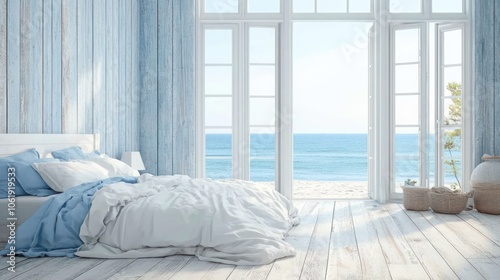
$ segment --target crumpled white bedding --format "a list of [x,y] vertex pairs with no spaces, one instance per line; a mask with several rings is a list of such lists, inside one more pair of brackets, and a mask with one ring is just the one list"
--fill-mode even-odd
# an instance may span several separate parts
[[287,198],[267,187],[260,187],[250,182],[234,180],[226,181],[218,181],[207,179],[192,179],[186,176],[154,176],[144,173],[137,184],[118,183],[103,187],[94,196],[91,208],[81,226],[80,237],[84,243],[75,254],[81,257],[113,258],[161,257],[176,254],[196,255],[200,260],[239,265],[257,265],[266,264],[280,258],[295,255],[295,249],[284,240],[291,227],[298,224],[297,210]]

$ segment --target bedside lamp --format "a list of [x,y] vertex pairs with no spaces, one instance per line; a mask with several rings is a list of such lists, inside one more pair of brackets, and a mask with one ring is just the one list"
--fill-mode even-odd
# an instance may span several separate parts
[[121,161],[127,164],[134,169],[138,170],[139,171],[143,171],[146,169],[145,168],[140,152],[136,151],[131,151],[133,152],[123,152],[121,159]]

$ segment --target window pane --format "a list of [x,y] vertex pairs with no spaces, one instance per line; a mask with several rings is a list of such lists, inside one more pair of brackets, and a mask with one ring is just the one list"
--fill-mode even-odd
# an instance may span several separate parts
[[395,127],[395,153],[396,157],[403,157],[413,159],[419,159],[419,127]]
[[206,177],[215,179],[232,178],[232,133],[231,129],[206,129],[205,133],[206,157],[205,165]]
[[250,125],[275,125],[275,98],[250,98]]
[[395,96],[395,125],[419,125],[419,96]]
[[460,96],[461,94],[462,74],[462,68],[461,66],[457,66],[455,67],[445,67],[443,70],[443,76],[444,81],[443,86],[444,95],[447,96]]
[[420,58],[419,50],[420,40],[419,41],[420,34],[419,29],[406,29],[402,30],[395,30],[395,62],[398,63],[415,62],[419,62]]
[[413,64],[411,65],[397,65],[395,68],[395,93],[420,93],[419,82],[419,64]]
[[205,126],[231,126],[232,122],[232,97],[205,97]]
[[205,95],[221,95],[223,94],[230,95],[232,94],[232,66],[205,66]]
[[280,11],[280,0],[248,0],[248,12],[251,13],[279,13]]
[[396,158],[395,167],[395,184],[396,188],[395,189],[396,193],[402,193],[401,185],[402,187],[408,179],[411,181],[416,181],[415,183],[416,187],[421,185],[420,178],[419,173],[420,175],[420,163],[418,159]]
[[394,149],[395,161],[395,180],[396,192],[400,192],[403,190],[399,187],[405,184],[404,183],[408,178],[411,181],[417,181],[415,185],[420,185],[419,179],[420,177],[420,157],[419,150],[420,152],[419,141],[419,128],[415,127],[416,128],[396,128],[394,142],[395,151]]
[[275,80],[275,66],[250,66],[249,77],[249,92],[251,96],[275,96],[276,87]]
[[317,0],[317,6],[318,12],[323,13],[343,13],[347,12],[347,1],[345,0]]
[[238,0],[205,0],[205,13],[238,13]]
[[205,32],[205,63],[225,63],[229,64],[232,63],[232,30],[218,30],[206,29]]
[[443,49],[444,57],[444,65],[457,64],[462,64],[462,30],[458,30],[448,31],[444,32],[444,51]]
[[250,128],[250,180],[260,182],[275,182],[275,132],[274,128]]
[[390,13],[421,13],[422,11],[422,4],[421,0],[390,0],[390,8],[389,6]]
[[443,121],[443,125],[458,126],[462,125],[462,117],[461,119],[462,111],[462,99],[460,98],[445,98],[443,101],[443,117],[444,117]]
[[250,63],[275,63],[275,28],[257,27],[252,27],[249,31],[249,36],[250,40],[249,45],[249,55]]
[[349,13],[370,13],[371,11],[371,0],[349,0]]
[[293,0],[293,12],[296,13],[314,13],[315,11],[315,1],[313,0]]
[[432,3],[432,12],[435,13],[462,13],[463,11],[463,0],[433,0]]

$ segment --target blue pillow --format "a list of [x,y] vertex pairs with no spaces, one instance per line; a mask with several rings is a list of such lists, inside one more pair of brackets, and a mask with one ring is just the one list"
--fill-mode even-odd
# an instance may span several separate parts
[[[38,196],[47,196],[58,193],[49,187],[34,168],[29,163],[19,162],[13,162],[8,165],[16,169],[16,175],[17,181],[22,189],[29,195]],[[58,162],[61,160],[49,158],[35,160],[33,163],[48,162]]]
[[[39,159],[39,153],[35,149],[31,149],[24,152],[9,156],[8,157],[0,158],[0,198],[8,198],[8,173],[9,163],[14,162],[22,162],[30,164],[30,163],[35,161]],[[17,181],[17,171],[16,174],[16,179],[15,190],[16,196],[28,195],[22,188]]]
[[51,153],[54,158],[59,159],[64,161],[77,160],[82,160],[86,159],[85,155],[80,147],[76,146],[72,147],[60,150],[54,151]]
[[89,153],[84,153],[81,148],[82,147],[76,146],[64,149],[55,151],[52,151],[52,156],[57,159],[59,159],[63,161],[78,160],[84,160],[92,158],[99,157],[100,153],[96,151]]

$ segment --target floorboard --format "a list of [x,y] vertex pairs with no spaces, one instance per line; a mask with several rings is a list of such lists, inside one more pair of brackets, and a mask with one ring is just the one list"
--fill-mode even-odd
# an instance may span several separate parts
[[356,201],[303,200],[295,202],[302,223],[291,229],[286,240],[296,249],[296,256],[282,259],[264,266],[237,266],[201,261],[195,257],[179,255],[163,258],[131,259],[35,258],[16,257],[16,273],[8,272],[7,258],[0,256],[0,279],[116,279],[171,279],[175,280],[264,279],[296,280],[301,279],[481,279],[497,279],[500,274],[500,216],[482,214],[474,210],[455,215],[436,214],[431,211],[408,211],[398,204],[381,204],[371,201]]

